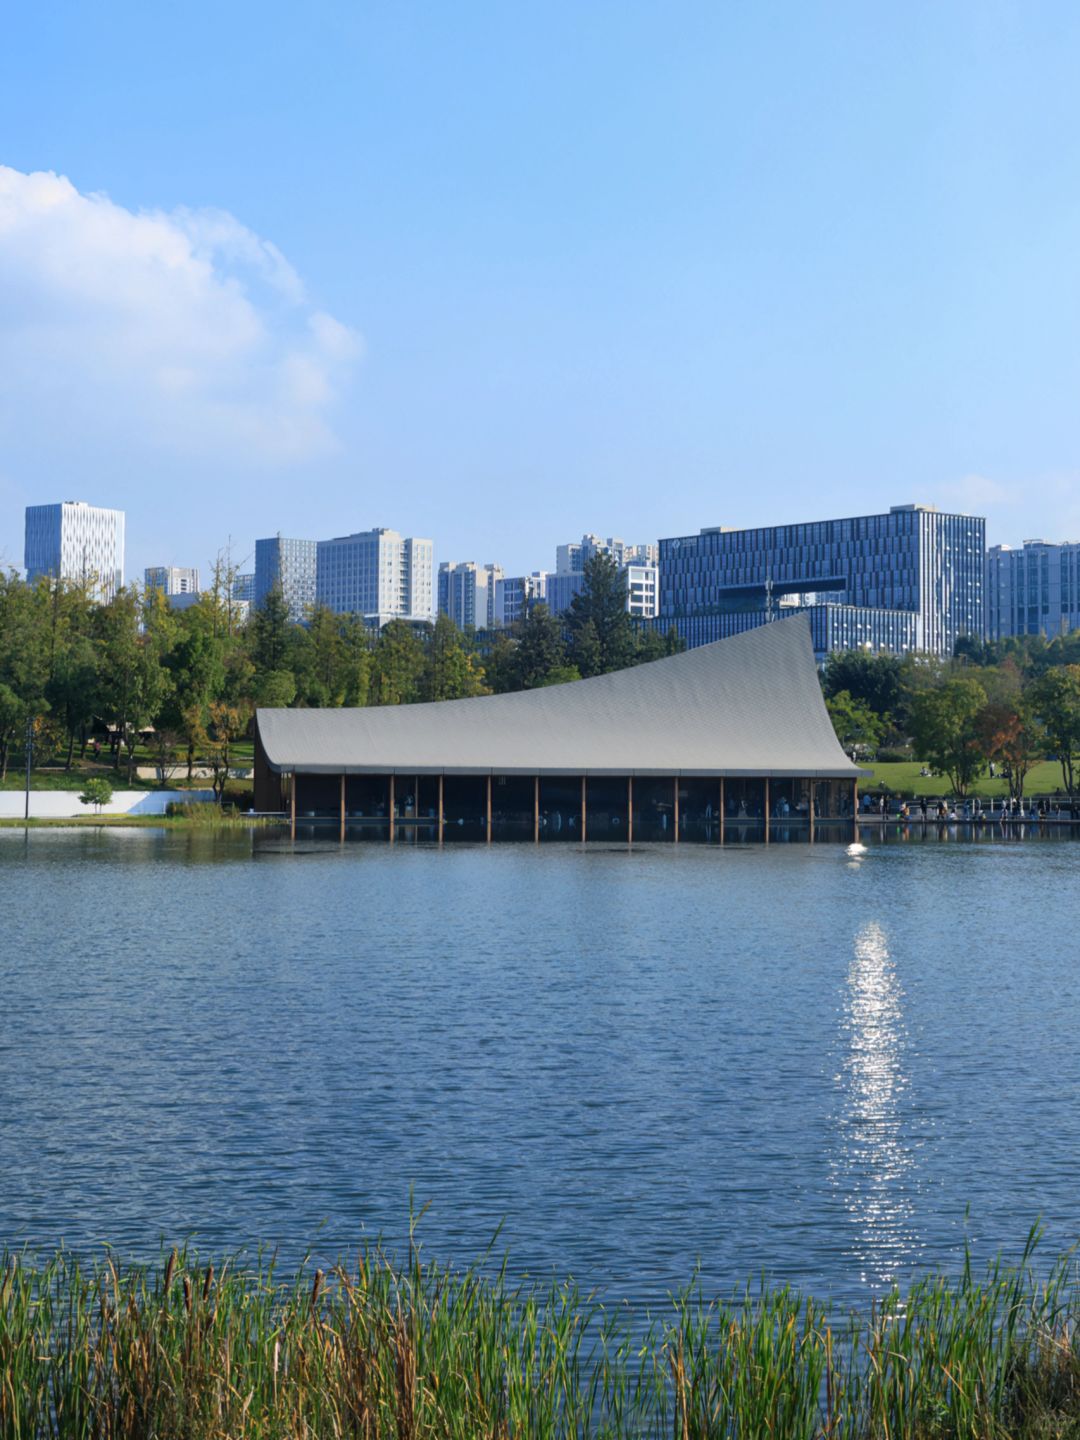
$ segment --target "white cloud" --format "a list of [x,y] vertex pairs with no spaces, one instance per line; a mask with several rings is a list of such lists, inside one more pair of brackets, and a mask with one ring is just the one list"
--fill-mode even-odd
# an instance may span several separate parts
[[129,450],[281,463],[305,461],[336,448],[331,413],[360,345],[346,325],[310,305],[299,276],[277,248],[222,210],[130,211],[100,194],[83,194],[67,179],[52,173],[25,174],[0,165],[0,441],[30,451],[62,432],[68,446],[106,450],[121,438]]

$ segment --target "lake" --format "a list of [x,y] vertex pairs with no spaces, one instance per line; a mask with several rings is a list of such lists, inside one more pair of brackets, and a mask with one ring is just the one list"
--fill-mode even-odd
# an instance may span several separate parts
[[379,1234],[400,1245],[413,1189],[427,1253],[464,1264],[497,1239],[516,1273],[571,1275],[613,1297],[655,1303],[699,1268],[706,1288],[726,1292],[757,1273],[851,1301],[930,1266],[959,1267],[966,1238],[978,1254],[1018,1253],[1036,1216],[1046,1221],[1048,1252],[1080,1238],[1079,844],[1062,839],[962,841],[935,828],[851,854],[843,843],[657,847],[355,845],[283,839],[275,830],[224,834],[136,829],[0,831],[0,1243],[88,1247],[108,1241],[129,1257],[189,1235],[217,1253],[267,1243],[292,1261],[308,1247],[330,1257]]

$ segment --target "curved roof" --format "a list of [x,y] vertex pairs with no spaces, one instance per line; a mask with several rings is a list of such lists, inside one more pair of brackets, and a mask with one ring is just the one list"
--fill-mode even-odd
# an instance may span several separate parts
[[839,746],[822,698],[806,615],[769,624],[675,656],[606,675],[541,689],[460,700],[389,707],[314,709],[260,709],[257,714],[258,737],[270,769],[281,772],[340,773],[755,775],[855,778],[861,773]]

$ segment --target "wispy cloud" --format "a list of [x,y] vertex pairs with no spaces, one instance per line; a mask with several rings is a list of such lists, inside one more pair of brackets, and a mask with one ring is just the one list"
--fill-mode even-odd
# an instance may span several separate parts
[[132,212],[101,194],[82,194],[67,178],[48,172],[27,174],[0,165],[0,436],[25,448],[64,432],[68,448],[123,440],[127,449],[287,463],[307,460],[336,448],[331,416],[360,344],[355,332],[311,304],[299,275],[275,246],[217,209]]

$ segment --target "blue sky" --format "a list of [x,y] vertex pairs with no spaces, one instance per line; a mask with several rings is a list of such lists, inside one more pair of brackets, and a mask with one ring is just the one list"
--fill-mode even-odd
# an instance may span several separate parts
[[568,3],[192,4],[13,6],[0,49],[0,367],[0,558],[20,563],[24,504],[74,496],[127,509],[129,574],[154,561],[203,564],[229,538],[242,561],[258,534],[332,535],[380,524],[435,538],[439,559],[498,560],[514,571],[552,564],[554,545],[588,529],[632,539],[864,511],[915,500],[988,515],[990,541],[1080,537],[1080,10],[1069,4],[830,4]]

